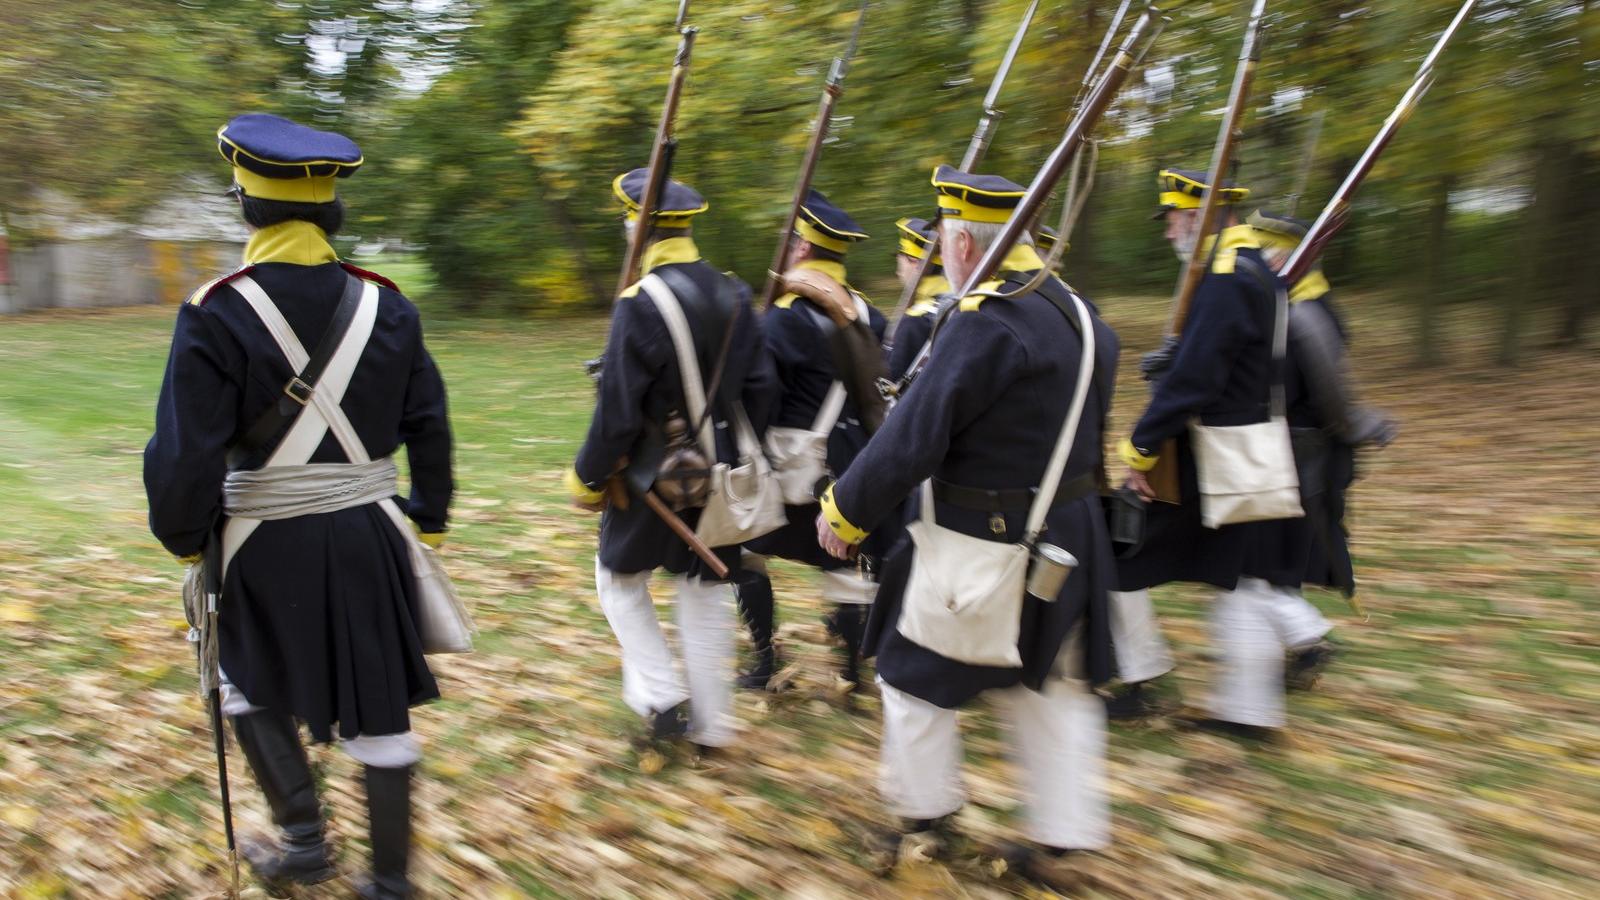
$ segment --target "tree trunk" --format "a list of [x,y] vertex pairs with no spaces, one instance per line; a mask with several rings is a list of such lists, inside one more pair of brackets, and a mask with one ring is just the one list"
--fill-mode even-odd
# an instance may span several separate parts
[[1448,296],[1445,262],[1447,251],[1449,216],[1449,197],[1459,179],[1455,173],[1444,173],[1434,181],[1432,204],[1428,210],[1421,284],[1417,286],[1419,305],[1417,352],[1416,360],[1419,366],[1437,365],[1441,360],[1438,336],[1438,323],[1441,300]]
[[1600,305],[1600,224],[1600,207],[1590,201],[1600,190],[1600,157],[1587,153],[1578,158],[1582,167],[1582,180],[1576,197],[1583,199],[1568,204],[1574,234],[1568,236],[1573,252],[1571,271],[1575,277],[1566,291],[1561,322],[1555,340],[1556,347],[1575,348],[1582,345],[1586,325],[1595,308]]
[[1526,329],[1528,308],[1543,304],[1551,294],[1578,289],[1560,270],[1574,268],[1576,261],[1557,250],[1571,243],[1571,236],[1564,232],[1570,220],[1563,214],[1568,202],[1582,186],[1577,174],[1578,154],[1572,141],[1563,136],[1558,122],[1547,119],[1536,130],[1541,135],[1535,149],[1534,200],[1525,217],[1528,227],[1524,230],[1522,291],[1507,296],[1498,360],[1501,366],[1516,366],[1521,358],[1523,333]]

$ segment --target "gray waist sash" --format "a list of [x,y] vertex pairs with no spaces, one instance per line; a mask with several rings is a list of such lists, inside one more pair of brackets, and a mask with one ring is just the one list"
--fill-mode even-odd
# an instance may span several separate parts
[[261,520],[278,520],[333,512],[374,503],[395,496],[398,470],[391,456],[364,463],[331,463],[282,466],[227,473],[223,487],[225,513],[231,517]]

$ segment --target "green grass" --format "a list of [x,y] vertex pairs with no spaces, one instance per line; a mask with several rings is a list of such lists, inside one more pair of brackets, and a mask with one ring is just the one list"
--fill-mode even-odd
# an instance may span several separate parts
[[[1295,741],[1282,751],[1253,752],[1171,731],[1114,730],[1110,741],[1119,845],[1092,867],[1148,893],[1192,894],[1191,867],[1232,886],[1329,898],[1481,890],[1533,896],[1600,876],[1592,860],[1549,833],[1580,833],[1600,801],[1592,720],[1600,706],[1596,526],[1578,487],[1593,475],[1580,448],[1600,439],[1600,417],[1561,394],[1598,368],[1589,361],[1552,358],[1500,389],[1463,365],[1422,374],[1408,371],[1392,304],[1358,305],[1370,397],[1402,414],[1407,437],[1373,463],[1356,499],[1359,565],[1372,624],[1362,625],[1335,595],[1313,595],[1347,649],[1316,694],[1292,698]],[[594,395],[581,363],[602,349],[605,319],[469,320],[430,306],[428,273],[412,260],[376,259],[369,266],[398,280],[427,313],[429,343],[450,388],[459,488],[447,558],[482,630],[476,655],[435,661],[446,698],[415,716],[429,746],[422,797],[423,882],[435,895],[534,896],[615,893],[773,896],[801,882],[839,893],[928,893],[921,881],[878,883],[860,866],[862,830],[884,820],[873,789],[877,761],[875,703],[851,714],[834,706],[812,577],[800,567],[776,566],[786,649],[803,674],[795,696],[739,700],[747,745],[715,773],[697,772],[675,759],[660,775],[643,774],[628,741],[639,725],[620,700],[615,646],[592,595],[593,518],[569,509],[559,478],[585,432]],[[33,824],[0,826],[0,893],[189,895],[215,891],[213,846],[217,835],[209,745],[180,628],[176,569],[145,529],[140,451],[150,432],[174,308],[24,315],[0,322],[0,653],[8,676],[0,682],[0,821]],[[1156,594],[1187,696],[1198,699],[1208,679],[1204,592],[1178,588]],[[1436,848],[1404,846],[1386,812],[1391,805],[1425,810],[1492,865],[1471,874]],[[1176,832],[1184,797],[1240,799],[1218,817],[1251,819],[1248,847]],[[1161,301],[1100,298],[1130,357],[1156,339]],[[337,829],[359,841],[360,790],[348,760],[322,752]],[[155,824],[114,843],[93,886],[74,880],[89,836],[141,814]],[[991,774],[1006,732],[981,707],[968,716],[968,765]],[[1125,359],[1120,427],[1143,396]],[[1018,823],[1016,809],[983,809],[974,819],[990,831]],[[1540,439],[1558,418],[1574,442],[1557,453]],[[246,821],[261,817],[245,778],[233,780]],[[495,872],[451,851],[455,845],[482,849]],[[602,855],[619,815],[634,830]],[[821,820],[839,827],[840,836],[800,834]],[[652,826],[688,838],[659,847]]]

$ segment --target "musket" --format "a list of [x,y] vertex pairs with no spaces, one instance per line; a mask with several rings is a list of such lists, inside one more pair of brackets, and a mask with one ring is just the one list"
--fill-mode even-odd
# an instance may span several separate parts
[[667,93],[649,159],[646,181],[640,196],[637,221],[630,240],[615,296],[619,297],[636,279],[661,193],[666,183],[667,171],[676,143],[674,131],[677,112],[688,70],[693,44],[699,29],[682,26],[688,10],[688,0],[681,0],[676,23],[681,37],[672,68]]
[[824,85],[812,135],[804,156],[792,199],[767,276],[762,295],[762,306],[769,306],[779,296],[782,271],[788,256],[788,250],[802,206],[809,191],[822,146],[828,134],[832,111],[842,91],[848,67],[856,51],[869,3],[863,0],[847,47],[843,55],[834,59]]
[[1431,51],[1423,61],[1409,86],[1343,182],[1317,217],[1279,272],[1284,283],[1292,285],[1307,274],[1329,242],[1347,222],[1352,198],[1394,135],[1409,117],[1434,81],[1434,68],[1443,51],[1469,16],[1477,0],[1465,0],[1452,21],[1440,35]]
[[1167,334],[1175,335],[1180,333],[1196,290],[1206,271],[1211,248],[1206,240],[1216,227],[1221,211],[1222,184],[1228,170],[1260,56],[1260,37],[1266,0],[1254,0],[1247,23],[1239,60],[1208,172],[1208,182],[1201,199],[1198,218],[1197,237],[1174,294]]
[[1293,216],[1297,208],[1299,200],[1305,191],[1314,162],[1324,116],[1326,110],[1318,110],[1314,115],[1308,128],[1301,164],[1292,189],[1285,202],[1285,215]]
[[[1079,111],[1003,226],[1000,234],[988,248],[955,294],[960,297],[972,294],[980,283],[992,277],[1014,244],[1034,220],[1063,174],[1073,163],[1080,148],[1119,92],[1137,58],[1141,59],[1148,47],[1134,52],[1146,30],[1162,12],[1153,4],[1148,4],[1117,50],[1103,75],[1097,79]],[[921,349],[900,381],[886,390],[897,397],[913,382],[927,362],[935,340],[930,339]],[[953,305],[947,305],[935,327],[935,334],[947,319]]]
[[[960,165],[961,172],[971,172],[985,154],[992,140],[993,134],[1003,113],[997,106],[1000,93],[1037,9],[1039,0],[1033,0],[1026,9],[983,101],[983,111]],[[913,278],[905,284],[890,321],[884,344],[886,349],[892,348],[894,336],[917,289],[932,267],[940,242],[940,233],[937,225]],[[1124,7],[1132,0],[1123,0]]]

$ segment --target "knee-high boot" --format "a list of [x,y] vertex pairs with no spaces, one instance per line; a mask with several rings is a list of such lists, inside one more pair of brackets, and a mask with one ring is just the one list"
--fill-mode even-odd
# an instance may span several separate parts
[[305,751],[301,743],[297,724],[289,714],[268,709],[232,717],[236,738],[269,804],[273,821],[280,831],[279,841],[244,841],[240,852],[256,875],[270,886],[281,886],[287,883],[316,884],[335,877],[324,838],[323,814]]
[[735,574],[735,590],[739,611],[750,633],[754,650],[754,662],[752,668],[738,677],[738,686],[745,689],[764,689],[776,671],[775,634],[775,604],[770,578],[764,573],[747,569]]
[[371,873],[357,885],[358,895],[366,900],[402,900],[411,896],[408,868],[411,843],[411,786],[413,766],[391,768],[370,766],[363,768],[371,848]]
[[841,603],[836,606],[836,612],[832,619],[832,628],[843,642],[846,659],[840,673],[842,678],[856,688],[860,686],[860,663],[866,623],[867,606],[850,603]]

